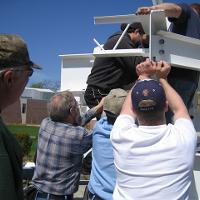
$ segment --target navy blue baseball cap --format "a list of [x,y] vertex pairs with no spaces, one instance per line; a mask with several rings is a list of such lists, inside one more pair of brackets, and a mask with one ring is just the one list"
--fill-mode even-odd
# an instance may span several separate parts
[[166,100],[166,98],[164,90],[160,83],[158,81],[151,79],[147,79],[149,80],[144,80],[138,81],[135,85],[132,90],[131,97],[132,101],[132,105],[135,110],[141,112],[145,112],[162,110],[164,107]]

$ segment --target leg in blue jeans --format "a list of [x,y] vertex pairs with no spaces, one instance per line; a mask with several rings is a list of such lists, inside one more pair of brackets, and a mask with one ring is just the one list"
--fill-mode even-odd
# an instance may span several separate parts
[[[194,95],[196,90],[198,86],[199,85],[191,80],[185,80],[177,78],[175,79],[173,79],[169,80],[169,84],[176,90],[183,100],[188,110],[191,106]],[[171,110],[169,108],[169,110],[166,114],[166,118],[167,124],[173,122],[173,114]]]
[[89,195],[89,191],[87,186],[86,186],[83,198],[83,200],[94,200],[95,199],[95,195]]
[[36,197],[36,199],[34,200],[48,200],[46,198]]
[[[37,194],[35,200],[54,200],[56,198],[50,198],[46,197],[48,198],[37,197]],[[67,200],[67,196],[66,199]]]
[[38,197],[38,191],[35,197],[35,200],[48,200],[49,198]]

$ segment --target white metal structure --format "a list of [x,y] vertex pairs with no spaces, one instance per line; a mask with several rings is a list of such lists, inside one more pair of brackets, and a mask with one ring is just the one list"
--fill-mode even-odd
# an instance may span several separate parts
[[[158,61],[162,59],[170,63],[174,66],[178,67],[187,68],[195,70],[200,71],[200,59],[199,55],[200,49],[200,40],[188,37],[173,33],[167,31],[167,25],[165,16],[164,11],[152,11],[150,15],[123,15],[113,16],[95,17],[94,20],[95,24],[125,23],[129,24],[135,22],[141,22],[146,33],[149,33],[150,39],[149,49],[117,49],[117,43],[113,50],[104,50],[102,46],[98,42],[95,38],[94,41],[99,48],[94,49],[93,53],[89,54],[77,54],[59,55],[62,59],[61,80],[61,91],[68,89],[72,91],[83,91],[86,87],[86,79],[89,74],[93,64],[95,57],[126,56],[142,56],[149,57],[154,60]],[[191,188],[191,199],[199,199],[200,195],[200,156],[198,153],[195,160],[194,177],[193,184]],[[162,0],[152,0],[153,4],[157,4],[162,3]]]
[[167,31],[167,25],[164,11],[160,10],[154,10],[156,11],[151,11],[150,15],[133,15],[135,14],[127,15],[109,16],[99,17],[95,17],[94,20],[95,24],[125,23],[141,22],[146,33],[149,33],[150,38],[149,49],[132,49],[131,51],[126,49],[114,50],[116,49],[110,50],[101,50],[93,53],[95,57],[102,56],[129,56],[132,52],[132,56],[141,55],[145,56],[147,55],[152,59],[157,61],[164,60],[172,64],[173,66],[187,68],[195,70],[200,71],[200,60],[199,56],[200,48],[200,40],[188,37],[173,33]]
[[[173,33],[167,31],[167,25],[165,16],[164,11],[151,11],[151,15],[133,15],[135,14],[127,15],[112,16],[96,17],[94,18],[95,24],[121,23],[127,23],[129,24],[133,22],[141,22],[146,33],[149,33],[150,38],[149,49],[116,49],[118,44],[122,38],[121,37],[113,49],[114,50],[104,50],[95,38],[94,41],[99,47],[94,50],[93,54],[87,54],[61,55],[65,60],[68,59],[68,62],[62,63],[63,68],[67,67],[70,68],[74,68],[71,63],[77,60],[83,59],[82,68],[86,67],[87,68],[91,66],[91,58],[96,57],[106,57],[115,56],[113,57],[122,56],[140,56],[149,57],[153,60],[159,61],[160,60],[164,60],[168,62],[177,67],[188,68],[195,70],[200,71],[200,60],[199,56],[200,48],[200,40],[188,37]],[[69,88],[74,87],[70,83]],[[127,29],[126,28],[122,35],[123,36]],[[85,59],[89,56],[89,60]],[[86,64],[87,60],[89,62]]]

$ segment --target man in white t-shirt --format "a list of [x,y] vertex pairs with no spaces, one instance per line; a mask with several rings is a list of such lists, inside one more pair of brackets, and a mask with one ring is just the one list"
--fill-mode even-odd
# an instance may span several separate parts
[[[117,174],[117,179],[115,189],[113,195],[113,200],[135,200],[139,199],[150,200],[158,200],[162,199],[173,200],[182,200],[189,199],[188,195],[191,182],[196,143],[196,132],[187,110],[181,98],[173,88],[168,83],[166,79],[170,69],[170,65],[163,61],[157,63],[147,60],[137,66],[137,71],[140,80],[138,81],[129,93],[122,108],[121,114],[117,119],[111,133],[111,139],[114,149],[114,158]],[[174,114],[175,124],[166,124],[165,113],[168,108],[168,104]],[[153,74],[157,76],[158,81],[153,80],[148,78]]]

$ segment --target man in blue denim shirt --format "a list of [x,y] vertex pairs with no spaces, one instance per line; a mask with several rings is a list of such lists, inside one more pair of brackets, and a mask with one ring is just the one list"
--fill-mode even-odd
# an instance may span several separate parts
[[[149,7],[142,7],[137,10],[137,14],[148,14],[152,10],[160,10],[160,9],[164,10],[166,15],[171,23],[170,27],[170,31],[179,34],[193,38],[200,39],[200,4],[196,3],[189,5],[182,3],[178,4],[170,3],[161,4]],[[186,69],[172,68],[172,69],[168,77],[168,81],[171,86],[179,93],[188,109],[190,108],[195,92],[198,86],[199,76],[199,72],[192,70]],[[172,122],[172,117],[173,115],[171,111],[167,113],[166,117],[168,122]]]
[[104,98],[103,108],[107,116],[102,117],[99,121],[97,121],[93,129],[93,137],[92,164],[92,168],[90,176],[90,180],[85,192],[84,196],[84,200],[112,200],[112,196],[115,184],[116,178],[115,172],[113,152],[113,148],[110,139],[110,133],[112,129],[114,123],[121,110],[122,105],[128,93],[124,90],[119,88],[111,90],[109,94]]

